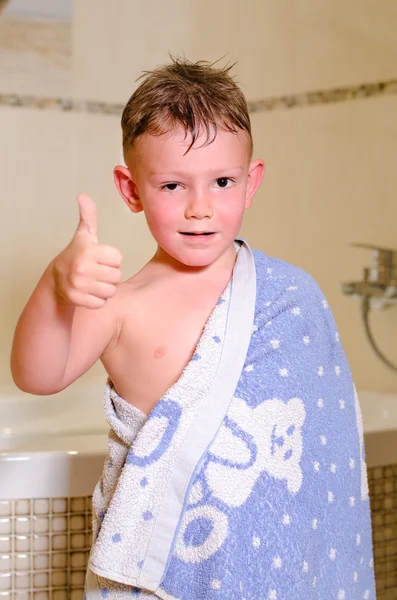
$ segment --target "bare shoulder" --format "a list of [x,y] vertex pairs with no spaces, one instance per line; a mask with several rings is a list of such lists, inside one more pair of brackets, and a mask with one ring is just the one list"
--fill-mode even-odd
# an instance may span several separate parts
[[120,283],[117,287],[115,294],[107,300],[103,307],[96,309],[81,307],[76,307],[73,327],[76,339],[83,335],[90,340],[92,344],[96,341],[104,353],[116,343],[123,320],[127,311],[131,314],[133,311],[133,306],[136,302],[137,295],[140,285],[132,276],[130,280]]
[[104,308],[96,312],[102,314],[97,314],[95,319],[99,327],[110,327],[108,342],[103,354],[107,354],[117,346],[120,336],[121,331],[126,323],[131,323],[140,318],[145,303],[144,296],[148,294],[148,290],[151,280],[145,273],[141,271],[118,285],[116,292],[112,298],[108,300]]
[[[141,297],[144,295],[156,293],[162,288],[167,286],[169,283],[167,275],[162,274],[160,270],[156,268],[150,261],[141,270],[134,274],[128,279],[118,285],[116,293],[112,300],[116,309],[122,309],[125,302],[139,302]],[[169,281],[173,281],[171,277]]]

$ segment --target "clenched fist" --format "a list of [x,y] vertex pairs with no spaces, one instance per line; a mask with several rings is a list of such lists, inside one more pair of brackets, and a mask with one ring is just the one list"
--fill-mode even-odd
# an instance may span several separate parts
[[120,265],[122,260],[122,256],[119,250],[111,246],[98,243],[97,232],[97,216],[95,202],[86,194],[79,194],[77,198],[79,206],[80,218],[79,225],[71,242],[56,258],[53,263],[53,273],[56,293],[68,302],[75,305],[95,309],[103,307],[107,300],[113,296],[121,279]]

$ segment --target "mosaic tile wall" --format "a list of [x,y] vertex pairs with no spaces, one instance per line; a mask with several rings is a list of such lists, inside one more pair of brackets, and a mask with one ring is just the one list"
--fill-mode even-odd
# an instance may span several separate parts
[[[0,501],[0,599],[19,600],[82,600],[86,567],[91,541],[91,497],[41,499]],[[377,590],[377,600],[397,600],[397,464],[368,469],[374,546],[374,562]]]
[[0,598],[15,600],[82,600],[86,567],[91,540],[91,497],[36,499],[0,501]]
[[374,554],[374,563],[377,593],[377,600],[397,600],[397,464],[372,468],[368,470],[369,489],[370,493]]

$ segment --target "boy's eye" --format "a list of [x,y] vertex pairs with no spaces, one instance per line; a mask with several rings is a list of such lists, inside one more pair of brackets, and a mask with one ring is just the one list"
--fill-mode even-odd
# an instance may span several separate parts
[[223,178],[218,178],[216,181],[217,185],[221,188],[225,188],[230,186],[228,185],[233,182],[232,181],[230,178],[222,177]]
[[170,191],[175,191],[178,186],[178,184],[176,183],[169,183],[164,185],[163,184],[162,189],[164,189]]

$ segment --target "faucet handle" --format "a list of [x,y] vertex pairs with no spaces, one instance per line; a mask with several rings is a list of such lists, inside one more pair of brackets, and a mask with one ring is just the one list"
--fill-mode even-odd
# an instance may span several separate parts
[[376,251],[388,253],[396,253],[397,255],[397,250],[395,250],[378,246],[373,245],[366,243],[350,243],[349,245],[352,247],[356,247],[360,248],[376,250]]
[[372,250],[372,266],[371,270],[365,269],[365,280],[381,284],[385,284],[387,285],[396,280],[397,260],[397,250],[390,249],[377,246],[366,243],[351,243],[350,246]]

